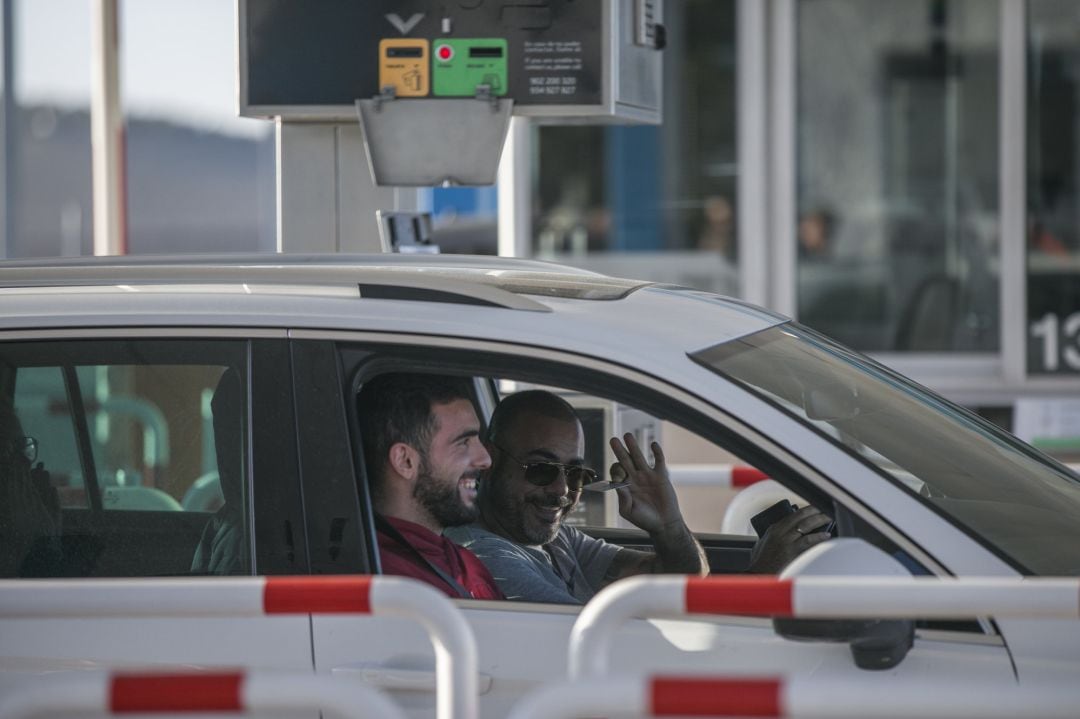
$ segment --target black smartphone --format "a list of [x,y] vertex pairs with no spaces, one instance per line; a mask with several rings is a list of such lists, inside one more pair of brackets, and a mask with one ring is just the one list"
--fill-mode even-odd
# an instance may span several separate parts
[[755,531],[759,537],[763,536],[767,530],[772,524],[797,510],[788,499],[782,499],[751,518],[751,524]]

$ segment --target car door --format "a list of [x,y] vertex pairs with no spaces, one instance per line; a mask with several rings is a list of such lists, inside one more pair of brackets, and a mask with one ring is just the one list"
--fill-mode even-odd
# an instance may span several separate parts
[[[123,329],[0,334],[0,406],[27,448],[33,443],[36,456],[23,458],[24,473],[0,472],[6,496],[20,503],[2,508],[37,520],[2,524],[14,534],[0,545],[5,579],[17,581],[51,578],[102,579],[200,576],[210,581],[227,575],[306,574],[309,568],[300,502],[292,403],[288,348],[282,332]],[[59,619],[0,619],[0,693],[32,676],[44,680],[57,671],[76,669],[242,666],[311,671],[310,628],[306,617],[203,619],[173,617],[104,620],[90,614]],[[70,604],[78,613],[81,584],[70,584]]]
[[[305,496],[323,492],[321,483],[336,487],[333,513],[323,520],[324,540],[312,539],[313,558],[322,540],[326,571],[350,571],[348,566],[330,561],[334,552],[334,524],[347,530],[359,522],[358,552],[349,557],[355,572],[374,568],[374,534],[369,523],[370,508],[355,421],[355,393],[362,382],[380,372],[402,370],[454,373],[483,379],[482,386],[498,380],[503,391],[534,384],[557,388],[582,399],[582,408],[606,403],[672,422],[792,487],[820,506],[847,513],[872,527],[882,519],[849,493],[824,491],[821,472],[797,457],[780,439],[768,437],[699,398],[708,389],[696,386],[698,397],[681,390],[677,371],[672,373],[673,383],[657,377],[660,367],[651,373],[567,353],[502,343],[408,336],[336,334],[333,347],[316,332],[299,333],[294,357],[308,356],[312,365],[298,368],[307,377],[331,377],[342,395],[334,402],[318,402],[323,421],[308,439],[330,435],[351,447],[351,458],[339,448],[310,481],[305,471]],[[776,674],[803,672],[859,677],[846,643],[789,641],[777,635],[769,618],[699,617],[633,621],[615,640],[612,663],[615,670],[679,670]],[[525,693],[543,682],[565,678],[569,632],[581,608],[528,603],[456,600],[478,638],[482,715],[501,716]],[[312,617],[316,671],[386,689],[415,716],[429,716],[434,707],[434,655],[428,640],[417,626],[398,620]],[[992,628],[972,621],[959,626],[929,626],[919,631],[914,648],[892,673],[898,676],[975,675],[994,681],[1015,681],[1007,650]],[[716,537],[713,547],[735,565],[750,551],[752,537]],[[819,441],[816,466],[851,468],[850,457]],[[326,473],[342,470],[351,462],[356,494],[347,497],[341,478]],[[732,396],[747,410],[758,400],[743,392]],[[619,531],[617,518],[614,527],[585,523],[587,531]],[[702,372],[695,378],[706,385],[720,381]],[[641,542],[645,535],[628,532],[627,540]],[[611,519],[608,506],[591,513]],[[321,457],[328,449],[311,448],[310,454]],[[329,425],[342,420],[348,427],[334,430]],[[330,391],[322,381],[320,395]],[[302,438],[302,456],[309,453]]]

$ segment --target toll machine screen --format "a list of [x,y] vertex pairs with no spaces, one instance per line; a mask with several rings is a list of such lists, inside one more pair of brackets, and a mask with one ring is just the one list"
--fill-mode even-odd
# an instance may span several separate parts
[[481,84],[493,95],[512,98],[516,105],[599,105],[602,101],[603,3],[599,0],[463,0],[438,2],[415,0],[240,0],[245,80],[242,113],[252,115],[277,114],[259,108],[330,106],[351,108],[356,99],[372,98],[389,84],[400,97],[473,97]]

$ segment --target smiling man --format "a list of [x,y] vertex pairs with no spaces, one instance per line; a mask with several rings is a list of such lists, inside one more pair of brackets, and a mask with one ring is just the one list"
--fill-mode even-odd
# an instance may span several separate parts
[[470,396],[467,380],[433,375],[392,373],[379,376],[364,384],[358,396],[358,408],[377,526],[381,566],[384,573],[412,577],[429,583],[453,598],[502,599],[502,595],[488,570],[473,554],[441,535],[447,527],[466,524],[478,519],[477,483],[481,473],[491,466],[491,459],[480,439],[480,424]]
[[631,435],[610,440],[618,462],[612,473],[630,483],[618,491],[621,516],[648,533],[656,552],[630,550],[591,537],[563,523],[566,515],[578,502],[584,485],[596,480],[596,474],[584,465],[584,435],[578,416],[566,401],[550,392],[535,390],[510,395],[499,404],[492,419],[487,444],[494,463],[483,477],[479,496],[480,518],[476,523],[448,530],[447,535],[475,553],[487,565],[507,598],[527,601],[584,604],[604,585],[626,576],[649,572],[708,574],[704,553],[684,522],[658,444],[652,447],[657,462],[650,466]]

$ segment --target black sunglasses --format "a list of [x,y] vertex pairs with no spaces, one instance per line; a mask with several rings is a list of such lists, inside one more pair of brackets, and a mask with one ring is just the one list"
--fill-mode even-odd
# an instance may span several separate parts
[[586,485],[597,481],[597,475],[595,471],[587,467],[579,465],[571,465],[550,461],[539,460],[528,462],[519,459],[496,443],[490,443],[517,463],[524,471],[524,477],[530,484],[541,487],[548,486],[557,480],[561,474],[565,474],[568,490],[572,492],[578,492]]

